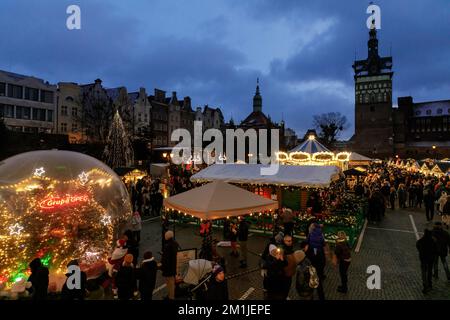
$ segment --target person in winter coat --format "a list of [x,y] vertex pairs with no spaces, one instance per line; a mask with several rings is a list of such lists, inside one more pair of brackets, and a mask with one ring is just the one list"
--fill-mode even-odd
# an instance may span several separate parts
[[238,257],[239,255],[239,253],[237,249],[237,243],[238,231],[238,227],[236,223],[232,222],[230,225],[230,236],[231,248],[232,250],[230,254],[232,256]]
[[140,241],[141,230],[142,228],[142,221],[140,213],[137,211],[135,211],[131,219],[131,226],[132,236],[133,240],[137,242],[138,245]]
[[393,210],[395,210],[395,201],[397,197],[397,193],[394,187],[391,187],[390,192],[389,199],[392,211]]
[[284,281],[285,285],[284,291],[284,295],[287,299],[291,286],[292,282],[292,278],[295,274],[296,270],[296,264],[294,254],[293,237],[290,235],[285,235],[283,239],[283,245],[282,247],[284,255],[284,259],[286,260],[287,264],[284,269],[284,275],[285,277]]
[[450,236],[448,232],[442,228],[442,222],[435,222],[434,227],[433,225],[432,235],[436,242],[437,250],[437,254],[435,258],[434,265],[434,273],[433,275],[437,280],[438,276],[438,268],[439,260],[441,260],[448,282],[450,282],[450,273],[447,261],[447,256],[449,251],[450,245]]
[[437,246],[435,240],[433,239],[431,231],[425,228],[423,237],[416,242],[416,247],[419,253],[419,257],[421,265],[421,269],[423,286],[423,294],[428,293],[432,288],[432,275],[434,262],[436,258],[437,254]]
[[212,301],[225,301],[229,299],[228,290],[227,279],[226,281],[225,276],[224,269],[219,265],[215,265],[212,274],[212,276],[207,286],[208,288],[205,296],[205,300]]
[[431,185],[428,185],[424,187],[424,196],[423,198],[425,206],[426,214],[427,221],[432,221],[434,216],[434,193],[433,189]]
[[308,251],[308,246],[307,242],[303,241],[300,245],[301,249],[294,252],[294,256],[297,264],[296,275],[296,290],[301,301],[302,300],[313,300],[314,294],[314,289],[310,285],[310,275],[311,277],[310,269],[312,265],[310,261],[306,256],[306,252]]
[[238,230],[238,238],[240,246],[241,257],[240,262],[240,267],[242,268],[246,268],[247,266],[247,244],[249,232],[249,223],[244,219],[243,218],[240,222]]
[[124,258],[123,263],[118,272],[116,278],[116,283],[118,290],[118,298],[121,300],[128,300],[132,299],[136,290],[136,280],[135,271],[133,263],[133,258],[132,254],[127,254]]
[[31,261],[29,265],[31,272],[31,274],[28,279],[27,290],[31,295],[32,299],[36,301],[41,300],[46,300],[48,294],[49,276],[49,272],[48,268],[44,266],[39,258],[35,258],[35,259]]
[[325,300],[325,297],[323,287],[323,282],[325,277],[324,270],[326,263],[326,258],[325,249],[326,245],[324,237],[322,230],[322,226],[317,223],[312,223],[309,228],[310,232],[306,240],[309,246],[308,250],[306,253],[308,258],[316,269],[319,279],[318,295],[320,300]]
[[138,260],[139,254],[139,244],[135,239],[131,230],[126,230],[123,236],[126,242],[126,248],[128,249],[128,253],[132,255],[133,255],[134,261],[133,259],[133,264],[136,265]]
[[266,261],[267,273],[267,279],[266,283],[267,289],[267,293],[266,300],[285,300],[286,298],[285,294],[286,282],[286,278],[284,273],[284,269],[288,264],[284,257],[282,249],[278,248],[274,245],[270,245],[269,250],[270,254]]
[[[80,276],[79,281],[80,287],[78,290],[77,288],[69,289],[68,283],[69,277],[73,275],[72,271],[71,273],[65,273],[67,278],[62,288],[61,295],[62,300],[84,300],[86,295],[86,290],[87,276],[85,272],[81,271],[80,272]],[[77,260],[73,260],[67,265],[68,269],[71,266],[76,266],[80,267]]]
[[165,245],[163,250],[161,264],[162,274],[165,279],[168,291],[168,299],[173,300],[175,299],[175,279],[177,272],[176,268],[177,264],[177,254],[179,245],[174,239],[173,231],[168,230],[165,234]]
[[116,247],[108,259],[106,266],[107,271],[111,282],[112,288],[113,293],[115,298],[117,298],[116,275],[123,263],[123,260],[128,251],[126,247],[126,242],[123,238],[116,241]]
[[347,242],[347,236],[344,231],[339,231],[337,235],[338,237],[336,244],[335,251],[334,253],[336,258],[336,263],[339,267],[339,272],[341,280],[341,284],[336,291],[343,293],[347,293],[348,289],[348,269],[350,265],[351,261],[351,250]]
[[442,191],[440,198],[438,200],[438,210],[439,214],[443,214],[444,210],[444,207],[447,201],[447,193],[446,191]]
[[149,251],[144,253],[144,259],[141,263],[139,270],[138,268],[139,289],[141,300],[147,301],[152,299],[153,292],[155,288],[156,283],[157,269],[157,263],[153,257],[152,252]]
[[284,234],[287,235],[287,234],[292,235],[294,227],[294,220],[295,216],[292,210],[288,208],[284,208],[283,212],[282,213],[282,218],[284,229]]
[[399,201],[399,207],[403,209],[406,208],[406,199],[407,195],[406,191],[405,186],[404,184],[400,184],[397,192]]
[[408,203],[410,208],[412,208],[416,206],[416,197],[417,193],[416,186],[414,183],[411,183],[408,189]]

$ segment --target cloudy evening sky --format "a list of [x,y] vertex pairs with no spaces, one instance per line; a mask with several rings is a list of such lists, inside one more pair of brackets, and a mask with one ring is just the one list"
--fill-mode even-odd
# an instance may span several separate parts
[[[235,121],[243,120],[251,110],[256,78],[260,78],[264,112],[279,122],[283,113],[287,126],[295,129],[300,136],[312,125],[312,115],[336,110],[347,116],[351,127],[341,136],[348,139],[353,132],[354,95],[352,65],[355,55],[359,59],[366,58],[368,34],[366,26],[368,1],[234,0],[222,0],[74,1],[38,1],[2,0],[0,14],[1,36],[0,69],[35,76],[51,82],[66,81],[86,83],[100,77],[106,87],[126,86],[129,92],[144,86],[151,95],[155,87],[171,92],[177,90],[179,99],[188,94],[192,99],[194,106],[207,104],[221,107],[227,121],[232,115]],[[387,55],[392,51],[394,71],[394,104],[399,96],[412,95],[415,101],[450,99],[450,0],[414,0],[404,1],[380,0],[375,3],[381,6],[380,54]],[[82,30],[66,30],[66,7],[74,3],[81,7]]]

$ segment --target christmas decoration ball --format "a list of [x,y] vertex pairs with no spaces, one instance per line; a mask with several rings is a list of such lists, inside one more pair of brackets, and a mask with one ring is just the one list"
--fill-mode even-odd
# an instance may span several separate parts
[[120,178],[107,166],[99,160],[83,154],[69,151],[51,150],[29,152],[17,155],[0,162],[0,284],[10,286],[29,277],[30,271],[28,265],[35,258],[40,258],[43,264],[48,267],[51,275],[64,275],[68,263],[74,259],[78,260],[81,270],[86,271],[89,277],[94,277],[103,271],[106,259],[113,246],[115,241],[132,214],[128,192]]

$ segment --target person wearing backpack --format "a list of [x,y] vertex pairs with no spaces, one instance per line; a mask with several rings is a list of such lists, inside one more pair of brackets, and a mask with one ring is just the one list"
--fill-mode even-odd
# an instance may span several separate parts
[[337,234],[338,238],[336,242],[335,252],[334,253],[335,255],[334,264],[339,266],[339,272],[341,280],[341,284],[338,288],[337,291],[341,293],[348,293],[348,269],[350,265],[351,261],[351,251],[349,246],[347,242],[347,234],[343,231],[339,231]]
[[308,249],[308,245],[305,241],[300,244],[301,250],[294,251],[295,260],[297,264],[296,273],[296,290],[299,296],[299,300],[313,300],[314,295],[314,291],[319,285],[319,279],[316,271],[307,257],[305,253]]
[[326,263],[326,256],[325,251],[326,245],[321,225],[317,223],[312,223],[309,228],[309,233],[307,238],[308,248],[306,254],[309,259],[316,270],[319,278],[318,294],[321,301],[325,300],[325,296],[323,288],[323,281],[325,277],[324,271]]

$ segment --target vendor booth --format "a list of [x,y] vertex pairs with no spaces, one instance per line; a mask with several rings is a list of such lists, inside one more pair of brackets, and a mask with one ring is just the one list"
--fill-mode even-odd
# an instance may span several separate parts
[[[307,228],[312,219],[316,219],[325,224],[324,231],[328,241],[333,241],[337,231],[344,230],[349,236],[350,244],[355,241],[363,224],[364,219],[362,209],[363,205],[359,199],[354,199],[352,195],[345,194],[344,189],[341,169],[336,166],[305,166],[279,165],[278,169],[274,175],[262,175],[261,170],[266,166],[259,164],[215,164],[192,176],[191,181],[199,183],[213,181],[221,181],[236,184],[264,197],[278,202],[278,212],[285,207],[292,209],[296,215],[296,236],[305,237]],[[255,231],[272,233],[278,221],[278,214],[268,213],[260,213],[249,218]],[[322,212],[313,214],[308,206],[308,202],[313,194],[324,200]]]

